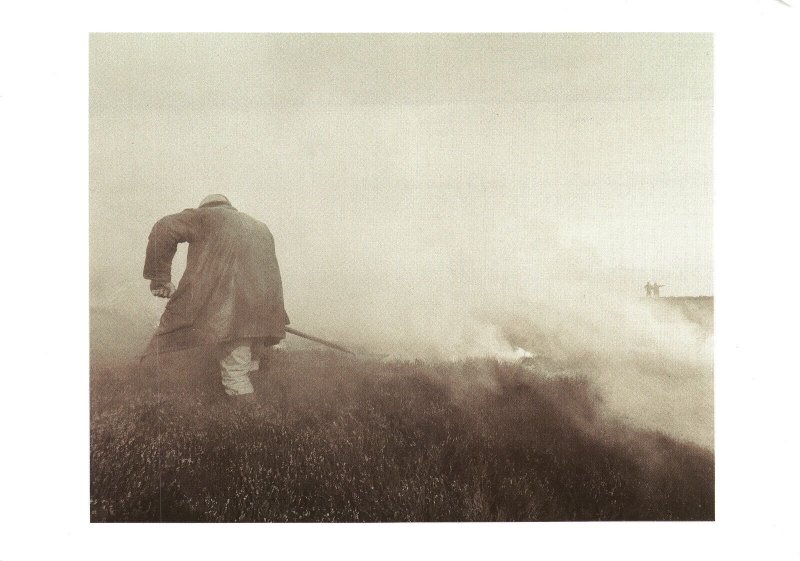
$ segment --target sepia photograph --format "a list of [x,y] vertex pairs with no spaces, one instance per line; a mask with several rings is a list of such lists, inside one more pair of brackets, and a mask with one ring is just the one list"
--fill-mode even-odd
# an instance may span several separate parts
[[8,3],[0,24],[0,182],[3,188],[4,391],[0,391],[0,560],[142,559],[441,560],[500,559],[628,560],[797,559],[800,448],[795,347],[800,304],[790,288],[800,269],[796,254],[800,82],[793,71],[800,46],[795,0],[574,1],[569,3],[337,2],[191,4],[184,2],[101,3]]
[[439,522],[714,521],[715,513],[713,174],[714,36],[710,33],[92,33],[89,38],[89,150],[90,522]]

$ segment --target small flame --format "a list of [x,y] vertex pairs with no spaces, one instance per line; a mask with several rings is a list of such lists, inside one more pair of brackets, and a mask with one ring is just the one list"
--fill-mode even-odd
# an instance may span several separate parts
[[533,352],[524,349],[520,347],[513,347],[513,355],[516,360],[520,360],[528,358],[536,358],[537,354]]

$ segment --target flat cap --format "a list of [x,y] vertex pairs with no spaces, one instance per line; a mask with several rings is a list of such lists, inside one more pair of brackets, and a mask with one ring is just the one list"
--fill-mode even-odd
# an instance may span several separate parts
[[224,195],[218,194],[210,194],[203,199],[200,203],[198,209],[207,206],[214,206],[222,204],[231,205],[230,201]]

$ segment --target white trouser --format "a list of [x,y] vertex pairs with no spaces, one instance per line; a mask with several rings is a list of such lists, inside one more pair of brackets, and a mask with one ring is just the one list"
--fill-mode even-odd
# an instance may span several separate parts
[[258,361],[253,361],[251,354],[251,339],[241,339],[223,343],[220,347],[220,362],[222,382],[227,395],[239,395],[252,394],[254,390],[248,372],[258,370]]

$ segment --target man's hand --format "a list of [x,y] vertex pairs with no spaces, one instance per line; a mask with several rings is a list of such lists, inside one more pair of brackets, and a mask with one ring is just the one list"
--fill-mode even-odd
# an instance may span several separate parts
[[152,281],[150,287],[151,292],[155,297],[166,298],[171,298],[174,293],[175,293],[176,289],[174,285],[171,282],[163,283]]

